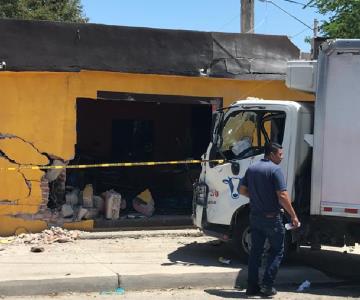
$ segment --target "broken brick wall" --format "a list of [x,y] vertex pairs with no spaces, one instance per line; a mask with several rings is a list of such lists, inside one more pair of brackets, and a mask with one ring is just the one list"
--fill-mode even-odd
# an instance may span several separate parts
[[[75,116],[74,105],[68,98],[68,77],[64,74],[38,73],[26,72],[22,73],[8,72],[1,72],[0,77],[1,101],[0,120],[0,168],[16,168],[20,165],[29,165],[33,166],[46,165],[50,163],[49,154],[70,159],[73,155],[74,142],[76,137],[75,129]],[[27,230],[34,231],[48,227],[41,217],[33,218],[39,211],[44,200],[46,190],[41,183],[44,173],[40,170],[23,169],[10,171],[2,169],[0,173],[0,223],[6,223],[0,230],[0,236]],[[29,218],[19,218],[18,215],[27,215]],[[65,135],[68,142],[63,141]]]

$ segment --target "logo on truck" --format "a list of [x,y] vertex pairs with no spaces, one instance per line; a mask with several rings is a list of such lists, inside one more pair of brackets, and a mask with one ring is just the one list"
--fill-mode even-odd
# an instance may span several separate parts
[[223,180],[223,183],[228,185],[228,186],[230,190],[231,197],[234,199],[238,199],[239,197],[239,191],[241,179],[238,177],[228,177],[228,178]]

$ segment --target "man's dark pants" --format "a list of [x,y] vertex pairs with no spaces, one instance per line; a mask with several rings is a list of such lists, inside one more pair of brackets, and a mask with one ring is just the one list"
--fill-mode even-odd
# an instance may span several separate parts
[[251,243],[251,248],[248,265],[248,287],[256,287],[259,283],[259,268],[261,265],[261,260],[264,249],[265,240],[268,239],[270,246],[267,258],[267,263],[263,279],[262,284],[269,287],[273,286],[276,276],[284,254],[284,243],[285,231],[281,214],[272,217],[260,215],[250,215]]

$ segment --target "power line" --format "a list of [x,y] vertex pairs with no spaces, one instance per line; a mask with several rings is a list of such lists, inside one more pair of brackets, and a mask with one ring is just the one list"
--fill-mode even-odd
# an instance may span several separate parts
[[[268,14],[268,10],[266,6],[266,13],[265,17],[252,28],[248,31],[245,33],[250,33],[252,31],[256,31],[254,30],[260,27],[266,22],[267,22]],[[218,30],[222,30],[224,28],[228,25],[230,24],[237,19],[240,18],[241,14],[239,13],[233,17],[228,21],[220,27],[219,28]]]
[[292,36],[289,36],[289,39],[292,39],[298,36],[304,32],[310,29],[308,28],[306,28],[301,31]]
[[300,5],[304,7],[307,6],[305,5],[307,4],[303,3],[297,1],[291,0],[283,0],[283,1],[295,4]]
[[232,18],[227,22],[218,29],[220,30],[222,29],[231,23],[238,18],[240,18],[240,13],[237,14],[237,15]]
[[313,7],[314,7],[315,3],[315,0],[309,0],[307,1],[308,3],[302,8]]
[[263,25],[267,20],[267,17],[266,17],[261,20],[261,21],[248,31],[245,33],[251,33],[251,32],[255,33],[255,29],[257,29]]
[[265,3],[270,3],[272,4],[285,13],[299,22],[308,28],[312,30],[314,29],[308,25],[298,18],[276,4],[273,1],[269,0],[258,0]]
[[255,29],[257,29],[263,25],[263,24],[267,22],[268,16],[268,7],[266,2],[266,14],[264,18],[253,27],[255,28],[252,28],[247,32],[246,33],[252,32],[255,33]]

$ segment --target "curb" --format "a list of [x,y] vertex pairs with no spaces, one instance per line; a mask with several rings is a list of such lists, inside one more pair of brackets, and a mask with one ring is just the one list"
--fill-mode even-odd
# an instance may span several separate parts
[[1,296],[27,296],[51,294],[59,293],[74,292],[84,293],[87,292],[93,292],[105,290],[114,290],[118,285],[118,278],[117,274],[112,276],[72,278],[66,278],[34,280],[21,280],[0,282],[0,292]]
[[204,235],[201,231],[196,229],[185,230],[181,230],[175,229],[177,230],[166,230],[138,231],[140,230],[134,231],[127,231],[105,232],[82,232],[78,238],[82,240],[101,239],[108,239],[129,238],[133,238],[138,239],[136,238],[151,237],[161,237],[165,236],[178,237],[200,237]]
[[[126,291],[160,289],[193,288],[227,287],[231,288],[234,286],[235,280],[241,284],[246,283],[247,275],[247,268],[243,268],[240,272],[231,270],[227,272],[200,272],[196,273],[162,274],[124,275],[117,274],[99,277],[61,278],[38,280],[29,280],[7,281],[0,282],[0,294],[3,296],[24,296],[74,292],[82,293],[91,292],[114,291],[118,287],[124,288]],[[304,280],[308,280],[313,284],[334,283],[339,281],[329,277],[319,271],[309,268],[301,267],[281,268],[277,280],[277,285],[285,286],[301,284]]]

